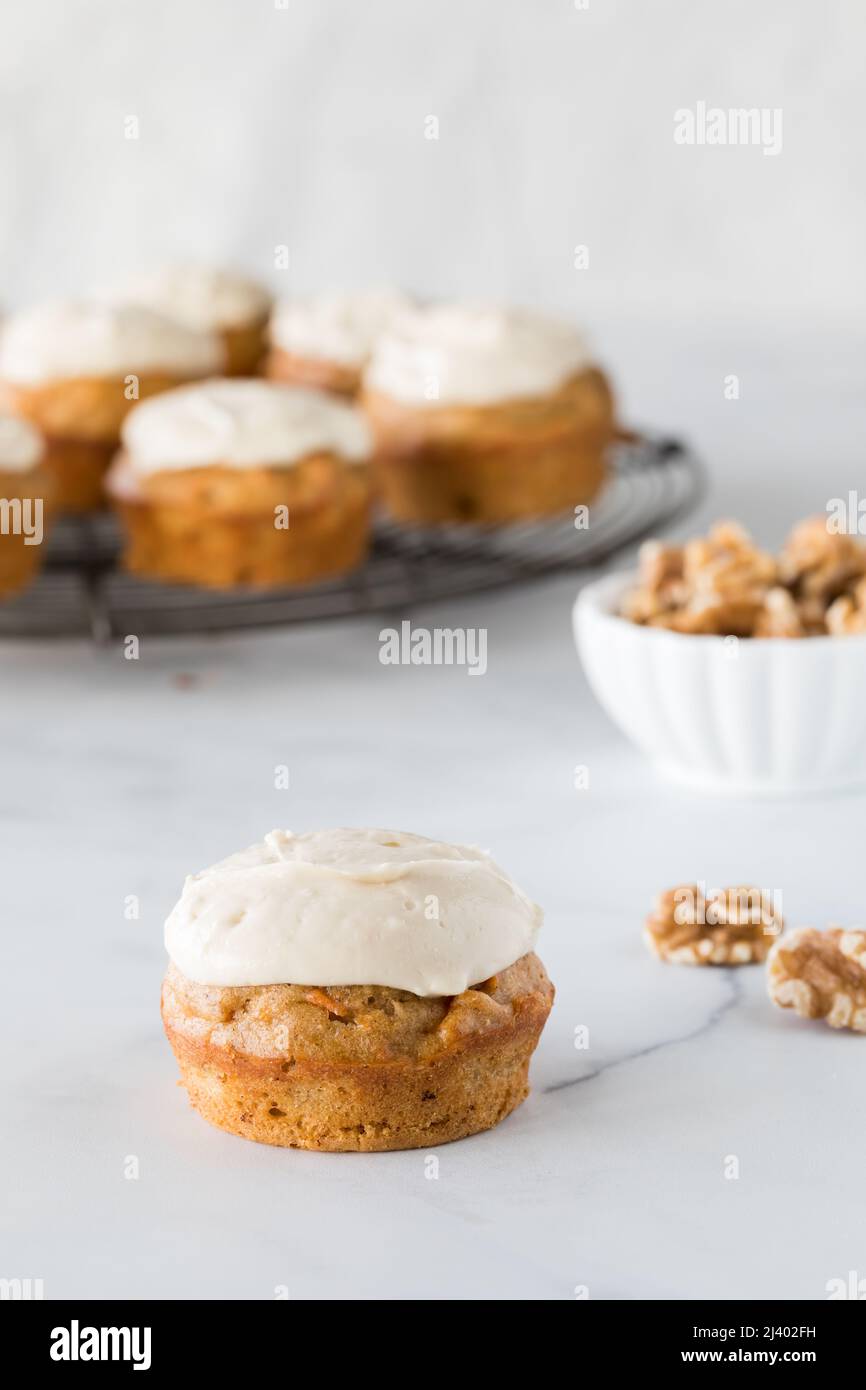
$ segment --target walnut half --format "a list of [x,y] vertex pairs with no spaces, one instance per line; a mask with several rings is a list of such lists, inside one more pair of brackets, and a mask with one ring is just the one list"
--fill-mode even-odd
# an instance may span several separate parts
[[833,1028],[846,1028],[866,1034],[866,932],[832,927],[825,930],[805,927],[793,930],[773,946],[768,959],[768,987],[771,1000],[781,1008],[793,1008],[802,1018],[823,1019]]
[[866,579],[861,579],[854,587],[851,593],[842,595],[831,604],[826,615],[826,628],[834,636],[866,633]]
[[771,897],[763,889],[751,887],[734,887],[705,893],[699,884],[691,884],[668,890],[660,894],[645,924],[644,937],[649,947],[659,958],[670,962],[701,965],[737,965],[763,961],[783,927],[783,920],[775,910]]

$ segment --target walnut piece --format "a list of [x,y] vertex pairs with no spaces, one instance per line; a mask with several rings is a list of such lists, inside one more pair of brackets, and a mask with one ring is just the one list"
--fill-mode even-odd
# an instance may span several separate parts
[[689,591],[688,610],[706,625],[699,629],[725,635],[750,635],[763,605],[769,587],[776,583],[776,563],[771,556],[759,550],[745,530],[732,521],[715,524],[706,538],[688,542],[684,551],[684,581]]
[[639,586],[625,597],[622,614],[637,623],[646,624],[658,619],[682,606],[687,600],[688,592],[683,580],[683,551],[681,547],[668,547],[656,540],[644,542],[639,551]]
[[840,596],[831,604],[826,614],[826,628],[834,636],[866,633],[866,579],[861,579],[855,586],[851,593]]
[[621,615],[637,623],[687,634],[772,638],[800,638],[823,634],[840,635],[866,633],[866,547],[857,536],[828,530],[828,518],[820,515],[797,524],[788,538],[778,561],[757,547],[744,528],[731,521],[717,523],[706,537],[692,540],[681,546],[668,547],[655,540],[641,547],[639,583],[622,601]]
[[779,562],[780,573],[784,584],[800,598],[819,598],[825,607],[866,573],[866,549],[858,538],[846,533],[828,531],[828,517],[819,515],[805,520],[794,527],[785,544]]
[[753,635],[757,637],[789,638],[807,636],[807,631],[800,608],[788,590],[780,587],[769,589],[757,618]]
[[641,548],[639,585],[624,601],[622,613],[633,621],[686,633],[751,636],[769,589],[777,582],[776,560],[756,547],[745,529],[731,521],[717,523],[706,537],[690,541],[683,547],[664,547],[658,542],[648,542]]
[[690,884],[671,889],[660,894],[645,924],[644,937],[649,947],[660,959],[676,963],[703,965],[737,965],[763,961],[783,927],[783,919],[775,910],[771,895],[756,887],[733,887],[705,893],[699,884]]
[[793,930],[773,946],[768,959],[768,987],[771,1000],[781,1008],[793,1008],[802,1018],[823,1019],[833,1028],[846,1028],[866,1034],[866,932],[832,927],[825,930],[805,927]]

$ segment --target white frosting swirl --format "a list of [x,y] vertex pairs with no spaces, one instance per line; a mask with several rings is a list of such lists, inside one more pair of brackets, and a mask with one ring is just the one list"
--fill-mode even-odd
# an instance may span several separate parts
[[268,314],[271,300],[266,289],[254,281],[233,271],[195,264],[177,264],[134,278],[123,287],[122,298],[127,301],[152,307],[196,329],[219,330],[242,326],[263,318]]
[[142,402],[128,414],[121,432],[130,467],[137,475],[220,464],[238,468],[290,465],[316,452],[330,452],[352,461],[367,458],[372,450],[369,432],[361,413],[323,393],[259,379],[215,379],[168,391]]
[[366,362],[378,337],[388,326],[411,308],[411,300],[396,291],[383,289],[340,293],[327,293],[306,300],[282,301],[276,306],[270,328],[271,341],[277,347],[298,356],[359,368]]
[[82,378],[112,378],[131,373],[154,371],[194,377],[221,369],[224,351],[216,335],[191,329],[174,320],[138,305],[114,305],[100,302],[67,301],[38,306],[11,316],[0,328],[0,378],[18,384],[34,384],[59,379]]
[[472,305],[441,305],[418,309],[401,317],[379,338],[365,376],[365,385],[398,401],[426,406],[441,404],[478,404],[543,395],[558,388],[570,375],[585,368],[591,360],[583,337],[573,327],[529,311]]
[[166,921],[165,944],[173,963],[191,980],[220,986],[288,983],[314,986],[372,984],[407,990],[421,996],[454,995],[508,967],[534,947],[543,913],[482,850],[449,845],[403,832],[366,829],[335,829],[298,835],[274,830],[260,843],[186,879],[181,898]]
[[13,415],[0,414],[0,471],[11,473],[23,473],[31,471],[38,465],[44,455],[44,444],[41,434],[27,420]]

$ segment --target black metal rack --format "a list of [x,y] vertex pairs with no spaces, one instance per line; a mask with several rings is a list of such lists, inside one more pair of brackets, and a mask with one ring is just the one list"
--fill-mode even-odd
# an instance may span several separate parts
[[694,454],[677,440],[641,436],[615,446],[609,482],[590,510],[590,526],[578,530],[571,516],[504,527],[444,526],[432,528],[404,527],[379,519],[368,563],[350,575],[322,584],[292,589],[215,591],[145,582],[118,569],[120,535],[110,514],[60,521],[50,537],[44,570],[32,586],[0,607],[0,637],[89,637],[99,642],[130,633],[139,635],[184,634],[255,628],[364,613],[403,610],[428,601],[512,584],[548,574],[598,565],[635,542],[686,515],[702,496],[703,476]]

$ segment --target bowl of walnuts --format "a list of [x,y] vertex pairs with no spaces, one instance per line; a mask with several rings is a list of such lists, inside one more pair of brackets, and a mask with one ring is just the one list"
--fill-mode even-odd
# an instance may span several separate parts
[[582,590],[573,608],[575,639],[589,683],[610,717],[664,774],[700,789],[737,795],[791,795],[834,791],[866,784],[866,545],[857,536],[833,529],[824,515],[797,524],[777,556],[761,549],[737,522],[718,522],[706,536],[676,546],[649,540],[640,550],[638,571],[609,575]]

